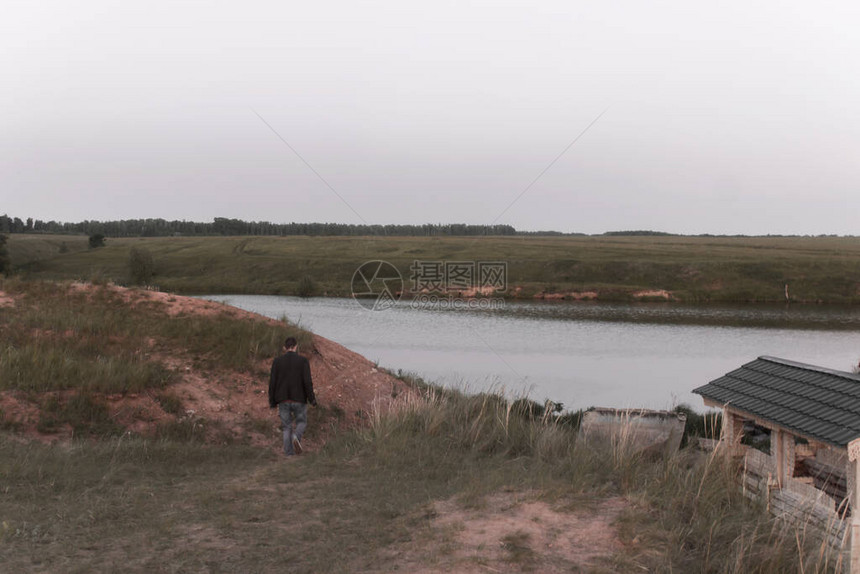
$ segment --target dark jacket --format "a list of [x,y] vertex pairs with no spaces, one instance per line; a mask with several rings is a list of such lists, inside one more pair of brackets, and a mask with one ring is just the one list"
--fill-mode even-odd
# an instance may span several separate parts
[[270,407],[275,407],[279,402],[288,401],[316,405],[316,399],[314,394],[310,368],[308,360],[295,352],[291,351],[274,359],[271,370],[269,386],[269,401]]

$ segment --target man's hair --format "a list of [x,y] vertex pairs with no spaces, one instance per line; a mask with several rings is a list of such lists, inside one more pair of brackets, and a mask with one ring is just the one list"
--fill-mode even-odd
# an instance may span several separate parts
[[284,345],[286,349],[289,349],[297,346],[297,342],[296,338],[291,336],[291,337],[286,338]]

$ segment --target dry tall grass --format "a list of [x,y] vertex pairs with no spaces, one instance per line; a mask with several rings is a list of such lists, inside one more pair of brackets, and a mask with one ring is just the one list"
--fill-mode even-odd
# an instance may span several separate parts
[[393,466],[415,463],[403,455],[418,441],[428,441],[451,457],[476,456],[491,460],[504,459],[525,461],[533,473],[531,479],[537,484],[551,485],[556,495],[575,495],[581,498],[621,495],[633,502],[634,508],[623,517],[620,526],[623,539],[637,542],[618,558],[616,566],[621,569],[643,567],[660,571],[745,573],[756,572],[835,572],[839,559],[838,551],[830,548],[808,522],[789,523],[771,516],[762,502],[752,501],[743,495],[737,463],[716,453],[705,453],[691,447],[665,458],[642,453],[634,443],[635,432],[629,419],[608,441],[576,441],[576,431],[559,423],[559,417],[546,408],[539,415],[515,408],[518,403],[493,394],[470,396],[431,388],[404,398],[390,411],[373,410],[369,428],[360,435],[370,450]]

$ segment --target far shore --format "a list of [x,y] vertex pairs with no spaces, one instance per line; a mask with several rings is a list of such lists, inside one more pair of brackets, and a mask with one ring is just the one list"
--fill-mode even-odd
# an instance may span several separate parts
[[[807,303],[852,305],[860,303],[860,237],[787,237],[585,236],[545,237],[536,236],[430,237],[255,236],[106,238],[104,246],[90,249],[87,237],[78,235],[10,234],[7,244],[14,274],[36,279],[76,279],[114,282],[121,285],[152,284],[162,290],[182,294],[217,293],[316,296],[351,296],[356,269],[368,261],[386,261],[396,268],[404,285],[398,291],[415,292],[415,262],[500,263],[506,268],[502,280],[493,287],[492,295],[507,300],[555,300],[569,302],[691,303]],[[477,277],[470,284],[455,291],[465,297],[488,293]],[[131,255],[133,249],[147,265],[133,273]]]

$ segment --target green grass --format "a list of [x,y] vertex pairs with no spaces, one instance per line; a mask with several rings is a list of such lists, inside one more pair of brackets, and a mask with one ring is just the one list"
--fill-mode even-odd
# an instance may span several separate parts
[[23,444],[0,437],[0,478],[4,487],[0,494],[0,556],[5,570],[12,572],[45,571],[83,572],[90,571],[163,571],[172,564],[192,563],[198,571],[204,568],[209,559],[184,558],[183,537],[192,535],[196,522],[209,523],[212,516],[201,500],[205,495],[197,489],[214,486],[221,492],[225,485],[260,466],[263,453],[239,447],[209,448],[190,442],[147,442],[118,438],[104,442],[83,442],[64,447],[47,447],[37,444]]
[[48,434],[59,431],[62,426],[66,424],[71,425],[73,437],[104,437],[124,434],[124,429],[111,419],[108,408],[103,399],[89,391],[89,389],[70,396],[65,402],[56,396],[47,396],[41,400],[40,409],[40,417],[36,427],[41,433]]
[[51,390],[84,389],[107,393],[139,392],[148,388],[161,387],[169,383],[172,377],[171,372],[158,363],[146,361],[138,356],[121,353],[111,356],[94,354],[78,341],[46,342],[34,339],[16,346],[6,346],[0,352],[0,389],[13,389],[39,392]]
[[31,234],[15,234],[15,248],[9,252],[11,264],[15,267],[35,261],[52,259],[58,256],[68,255],[88,250],[88,237],[80,235],[53,235]]
[[[0,391],[16,391],[41,409],[36,429],[45,434],[59,432],[70,426],[74,437],[102,437],[122,434],[124,429],[110,418],[104,395],[151,392],[164,411],[181,419],[170,421],[158,429],[158,436],[183,439],[208,437],[218,442],[230,442],[230,433],[204,425],[206,421],[185,419],[181,400],[168,388],[179,379],[168,359],[194,364],[195,370],[216,377],[228,371],[248,372],[263,380],[268,373],[266,361],[279,353],[285,337],[289,334],[297,336],[304,349],[312,350],[312,334],[288,323],[278,325],[263,319],[239,318],[223,313],[207,316],[186,314],[167,317],[164,303],[149,300],[142,291],[130,291],[125,298],[113,288],[103,285],[84,291],[62,283],[14,280],[0,280],[0,289],[16,298],[14,307],[0,307]],[[16,426],[16,421],[0,416],[0,427]]]
[[[413,563],[457,571],[449,550],[457,544],[456,536],[434,526],[433,502],[453,499],[462,510],[481,509],[484,498],[497,493],[529,493],[560,511],[586,511],[595,501],[622,495],[629,503],[616,524],[623,544],[616,554],[600,560],[598,571],[756,572],[829,571],[816,554],[816,542],[808,535],[783,525],[743,496],[737,484],[736,466],[688,449],[669,459],[648,459],[633,455],[624,445],[587,444],[576,440],[576,432],[551,420],[517,414],[511,403],[493,395],[469,396],[431,391],[422,398],[408,401],[391,414],[371,413],[369,428],[339,435],[322,450],[292,460],[243,446],[206,446],[194,440],[193,432],[152,441],[124,437],[52,447],[0,437],[0,559],[10,571],[237,571],[262,572],[287,570],[298,573],[409,571],[401,555],[407,548]],[[538,571],[551,567],[575,571],[579,567],[548,556],[521,531],[510,531],[497,541],[510,568]]]
[[449,261],[505,261],[508,265],[509,296],[519,286],[519,296],[528,298],[542,292],[598,291],[601,300],[632,300],[634,291],[665,288],[684,301],[785,301],[785,284],[793,301],[860,302],[857,278],[860,274],[860,238],[818,237],[461,237],[227,237],[111,238],[103,249],[73,249],[63,254],[56,252],[56,243],[86,238],[12,234],[7,245],[16,270],[28,277],[54,279],[88,279],[97,277],[123,283],[130,281],[129,255],[132,248],[144,248],[152,254],[154,265],[152,282],[164,290],[186,293],[229,293],[349,295],[353,273],[365,261],[381,259],[396,265],[409,286],[410,266],[414,260]]
[[277,355],[287,333],[296,334],[303,345],[310,349],[311,334],[292,325],[276,326],[262,319],[238,319],[225,313],[212,316],[178,315],[166,320],[164,304],[146,299],[142,293],[131,291],[131,303],[111,288],[104,286],[88,291],[76,290],[63,283],[0,280],[0,289],[18,298],[15,307],[0,308],[0,388],[36,392],[59,390],[86,390],[104,393],[123,393],[162,388],[170,384],[174,378],[173,373],[157,359],[159,353],[168,354],[177,352],[191,356],[200,367],[211,370],[228,369],[258,372],[260,361]]

